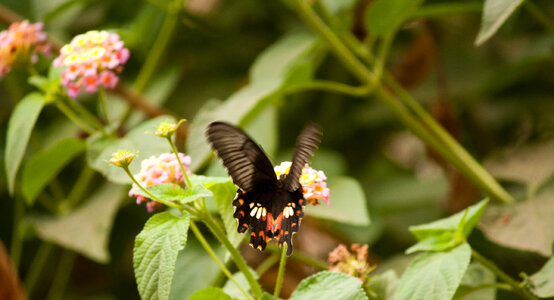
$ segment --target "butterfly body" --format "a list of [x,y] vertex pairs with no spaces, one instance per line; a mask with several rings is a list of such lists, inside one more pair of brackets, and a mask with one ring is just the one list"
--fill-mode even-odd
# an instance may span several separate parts
[[298,231],[301,219],[304,214],[303,209],[305,202],[302,192],[302,188],[298,180],[303,168],[318,145],[321,137],[319,129],[315,126],[308,126],[300,135],[289,173],[277,177],[271,163],[261,148],[247,135],[239,129],[229,124],[221,122],[214,122],[208,127],[207,134],[208,140],[217,154],[221,159],[233,181],[239,188],[232,203],[235,208],[234,216],[238,221],[238,232],[243,233],[250,229],[250,245],[260,250],[264,250],[268,242],[273,238],[277,239],[280,247],[284,242],[288,245],[287,250],[287,255],[292,255],[292,235]]

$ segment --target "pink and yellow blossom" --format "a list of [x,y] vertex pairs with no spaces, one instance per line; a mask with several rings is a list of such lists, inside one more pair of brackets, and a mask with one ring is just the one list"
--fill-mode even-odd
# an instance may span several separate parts
[[[330,194],[330,190],[327,186],[326,182],[327,178],[323,171],[319,171],[312,168],[306,164],[302,170],[302,173],[299,178],[299,181],[302,186],[303,198],[314,205],[318,205],[320,200],[324,200],[327,206],[330,204],[329,199]],[[278,177],[282,174],[288,174],[292,163],[287,161],[288,162],[283,162],[279,165],[274,167],[275,172]]]
[[50,45],[46,43],[47,36],[45,32],[43,32],[43,23],[30,23],[26,21],[12,23],[8,29],[0,32],[0,77],[6,75],[14,65],[20,62],[28,61],[33,64],[38,61],[38,53],[45,55],[50,55],[51,50]]
[[60,55],[54,60],[54,66],[63,68],[62,73],[62,84],[66,87],[68,95],[73,98],[78,96],[82,90],[89,93],[94,93],[101,87],[108,89],[114,89],[120,79],[116,73],[121,72],[123,66],[127,61],[129,57],[129,50],[123,47],[124,43],[120,39],[119,35],[105,31],[89,31],[89,32],[75,36],[70,43],[62,47],[60,51]]
[[368,245],[366,244],[361,246],[358,244],[352,244],[350,248],[351,253],[344,244],[339,244],[328,256],[328,261],[330,265],[329,270],[333,272],[340,272],[348,274],[351,276],[358,277],[362,282],[367,282],[369,278],[369,273],[375,268],[368,263]]

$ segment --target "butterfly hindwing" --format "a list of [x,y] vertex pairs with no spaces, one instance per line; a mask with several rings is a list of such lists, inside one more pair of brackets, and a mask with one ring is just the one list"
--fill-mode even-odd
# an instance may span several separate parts
[[284,180],[283,187],[289,191],[294,191],[300,188],[299,178],[305,165],[319,145],[322,134],[320,128],[314,124],[310,124],[303,130],[298,139],[296,149],[294,153],[290,170]]
[[208,140],[217,154],[221,159],[233,181],[236,185],[245,191],[251,192],[275,189],[277,185],[277,179],[272,165],[268,158],[261,148],[247,135],[239,129],[229,124],[222,122],[214,122],[209,125],[206,133]]

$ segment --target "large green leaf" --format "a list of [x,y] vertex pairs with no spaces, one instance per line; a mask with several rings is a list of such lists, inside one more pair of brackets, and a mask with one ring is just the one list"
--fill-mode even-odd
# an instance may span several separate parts
[[32,130],[41,111],[45,103],[45,100],[44,96],[38,93],[30,93],[17,104],[11,116],[8,124],[6,145],[5,156],[4,156],[9,195],[13,195],[14,191],[16,175],[25,152]]
[[372,300],[390,300],[394,299],[394,294],[398,280],[398,278],[394,270],[389,270],[385,272],[371,277],[369,282],[366,285],[366,290],[372,291],[371,292],[368,299]]
[[362,283],[358,278],[352,277],[344,273],[326,271],[322,271],[301,281],[291,296],[289,300],[300,300],[323,299],[346,300],[363,300],[368,299],[364,291],[361,287]]
[[478,263],[471,263],[463,277],[460,287],[456,291],[454,299],[461,300],[494,300],[496,297],[496,289],[493,287],[487,288],[483,288],[484,285],[492,285],[497,281],[494,273],[485,267]]
[[35,199],[49,182],[60,172],[62,168],[74,158],[78,154],[85,150],[86,145],[84,141],[73,138],[62,140],[52,147],[42,152],[38,153],[27,162],[23,170],[22,183],[22,189],[23,195],[28,204],[31,206]]
[[481,22],[481,26],[477,37],[474,43],[478,46],[482,44],[495,34],[496,32],[501,26],[515,10],[517,7],[523,3],[523,0],[485,0]]
[[202,108],[190,124],[187,145],[188,152],[193,159],[190,169],[195,170],[204,164],[210,153],[210,149],[205,138],[205,130],[209,123],[218,120],[226,121],[235,124],[244,125],[253,119],[256,114],[263,109],[284,86],[290,70],[298,64],[304,63],[305,58],[314,45],[316,40],[313,35],[303,32],[294,32],[284,37],[263,52],[255,61],[250,71],[250,83],[232,95],[224,102],[219,105],[211,100]]
[[515,204],[505,205],[492,205],[485,210],[484,214],[479,226],[487,238],[494,242],[504,246],[526,251],[534,251],[546,257],[552,256],[552,247],[554,240],[554,188],[550,188],[541,192],[536,198]]
[[100,263],[107,263],[110,259],[108,245],[111,229],[115,215],[121,201],[122,201],[125,188],[122,186],[108,183],[100,187],[85,204],[68,214],[60,217],[35,217],[30,220],[35,226],[39,236],[43,239],[80,253],[89,258]]
[[415,10],[421,1],[422,0],[379,0],[372,2],[366,15],[366,25],[369,29],[371,33],[377,36],[385,36],[396,30]]
[[336,177],[332,178],[329,178],[327,182],[330,189],[330,205],[328,206],[323,203],[317,206],[308,205],[305,209],[307,215],[317,217],[323,218],[355,225],[367,225],[370,223],[369,216],[364,193],[358,181],[350,177]]
[[484,200],[469,207],[465,210],[446,218],[429,223],[410,227],[410,230],[419,242],[408,249],[406,252],[411,253],[418,251],[441,251],[464,242],[480,219],[482,215],[488,200]]
[[215,287],[209,287],[199,290],[187,299],[190,300],[204,300],[208,299],[213,300],[232,300],[231,296],[227,295],[221,288]]
[[434,252],[421,254],[412,261],[402,276],[398,284],[394,299],[413,300],[438,300],[451,299],[459,285],[469,264],[471,255],[471,249],[467,242],[447,252]]
[[159,123],[172,119],[166,116],[151,119],[142,123],[129,132],[126,136],[120,139],[104,136],[100,134],[95,134],[88,138],[87,161],[90,166],[105,176],[110,181],[117,183],[126,184],[131,183],[131,180],[124,171],[108,163],[111,155],[119,150],[126,150],[137,154],[135,161],[130,165],[130,169],[133,174],[139,173],[141,166],[140,161],[154,155],[171,152],[168,142],[154,134],[156,128]]
[[536,273],[529,277],[530,288],[533,293],[540,297],[554,297],[554,256],[551,256],[544,266]]
[[[249,300],[245,296],[233,281],[227,280],[223,288],[223,291],[230,296],[235,299],[244,300]],[[250,288],[248,282],[246,278],[242,272],[233,273],[233,277],[235,280],[241,287],[244,291],[250,292]],[[258,279],[258,274],[254,270],[250,269],[250,270],[253,275],[255,279]]]
[[133,264],[139,293],[142,299],[169,299],[170,292],[175,271],[175,266],[178,254],[185,246],[187,238],[187,233],[189,225],[190,216],[186,211],[182,217],[175,216],[168,212],[162,212],[153,216],[148,220],[143,229],[137,236],[135,240],[135,245],[133,253]]

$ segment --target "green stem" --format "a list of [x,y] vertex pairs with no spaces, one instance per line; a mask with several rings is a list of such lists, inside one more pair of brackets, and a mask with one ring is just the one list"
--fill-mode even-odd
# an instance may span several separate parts
[[491,271],[501,280],[513,287],[514,291],[515,292],[525,299],[534,300],[539,299],[531,294],[522,284],[518,282],[510,276],[497,267],[493,262],[484,257],[476,251],[472,249],[472,253],[471,254],[473,259]]
[[[380,100],[394,112],[406,126],[448,160],[463,173],[476,181],[476,183],[495,199],[505,203],[514,202],[512,198],[481,165],[476,162],[467,151],[463,148],[416,102],[417,110],[425,117],[420,120],[411,114],[390,91],[380,85],[375,92]],[[299,14],[310,27],[327,40],[338,59],[344,64],[346,68],[362,82],[369,85],[378,85],[378,78],[366,67],[334,33],[329,27],[324,24],[307,3],[303,0],[295,0],[296,7]],[[401,101],[410,101],[400,93],[399,97]]]
[[455,295],[457,296],[452,299],[455,300],[466,298],[466,296],[482,289],[489,289],[489,288],[505,290],[508,291],[513,292],[513,288],[509,284],[501,283],[490,283],[488,284],[482,284],[475,286],[467,287],[467,289],[464,289],[464,292],[458,293]]
[[281,251],[281,255],[279,269],[274,291],[274,295],[275,297],[279,297],[284,275],[284,271],[286,263],[287,256],[286,255],[286,251],[288,246],[287,243],[283,243],[283,245]]
[[412,19],[427,18],[448,17],[447,16],[464,14],[469,13],[478,13],[482,11],[483,3],[479,1],[470,1],[466,2],[439,3],[426,5],[421,7],[410,16]]
[[46,300],[57,300],[62,299],[63,295],[71,274],[71,270],[73,269],[74,261],[76,257],[76,253],[69,250],[63,250],[56,272],[54,275],[52,283]]
[[179,154],[170,136],[168,136],[167,139],[177,159],[184,177],[186,181],[187,186],[191,189],[192,189],[192,185],[189,178],[187,173],[179,157]]
[[94,128],[90,127],[87,123],[83,122],[80,117],[77,116],[66,104],[61,101],[55,101],[56,105],[58,109],[76,125],[82,130],[88,134],[91,135],[95,132]]
[[43,241],[38,249],[36,254],[26,275],[24,283],[25,288],[28,296],[31,296],[36,283],[42,272],[45,264],[46,263],[51,252],[54,246],[50,243]]
[[109,117],[108,112],[106,101],[106,97],[104,88],[101,85],[98,90],[99,100],[101,107],[102,113],[107,125],[107,127],[111,129],[110,121]]
[[179,209],[183,209],[183,206],[180,205],[175,203],[164,200],[154,195],[144,188],[134,177],[128,168],[129,167],[123,167],[124,170],[135,184],[145,193],[149,196],[149,198],[163,204],[167,206],[172,207]]
[[[304,255],[297,251],[294,251],[289,258],[303,263],[310,266],[314,267],[320,270],[328,270],[328,266],[325,262],[311,258],[305,255]],[[268,245],[266,249],[274,253],[279,253],[280,249],[275,246],[271,245]]]
[[25,209],[24,205],[24,201],[22,198],[15,196],[14,207],[14,213],[13,228],[10,249],[10,256],[15,268],[18,268],[20,260],[23,242],[23,238],[22,221]]
[[244,275],[250,286],[252,292],[255,298],[259,298],[263,296],[263,291],[261,287],[254,277],[245,261],[242,257],[238,251],[231,243],[228,239],[225,234],[218,225],[206,211],[202,219],[202,220],[212,232],[215,236],[229,252],[235,263],[239,269]]
[[274,264],[278,262],[280,258],[278,254],[273,254],[268,258],[266,259],[257,267],[256,272],[258,275],[260,277],[271,268]]
[[356,87],[341,83],[333,81],[321,80],[317,80],[293,86],[285,90],[285,93],[297,93],[307,91],[318,90],[344,94],[355,97],[365,97],[369,95],[372,90],[372,86],[368,85],[360,86]]
[[98,120],[96,116],[91,113],[78,102],[77,100],[68,98],[67,101],[70,107],[74,110],[85,120],[93,127],[98,131],[99,131],[107,135],[107,134],[103,125]]
[[82,170],[74,184],[66,200],[68,208],[72,208],[76,206],[80,199],[82,199],[86,192],[87,192],[87,188],[90,182],[94,177],[95,171],[91,168],[85,164]]
[[253,300],[252,296],[245,291],[235,279],[230,272],[223,263],[217,256],[195,224],[194,222],[190,222],[190,227],[193,232],[197,238],[204,248],[216,263],[220,267],[222,271],[238,288],[247,298]]
[[542,10],[534,3],[530,0],[526,0],[528,1],[525,1],[525,7],[530,14],[540,23],[544,26],[547,31],[552,35],[554,35],[554,23],[551,16],[547,16],[544,12],[544,10]]

